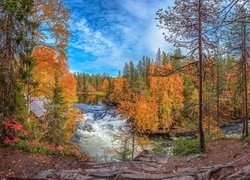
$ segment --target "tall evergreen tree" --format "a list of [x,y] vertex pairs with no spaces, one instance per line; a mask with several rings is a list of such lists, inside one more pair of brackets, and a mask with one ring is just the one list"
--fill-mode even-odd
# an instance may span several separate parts
[[55,76],[55,81],[54,94],[52,99],[46,106],[47,113],[45,118],[46,118],[47,131],[45,135],[45,139],[51,143],[55,144],[56,145],[61,145],[65,143],[65,124],[67,119],[66,118],[64,114],[65,114],[67,106],[66,105],[62,96],[62,90],[59,84],[59,73],[57,72]]

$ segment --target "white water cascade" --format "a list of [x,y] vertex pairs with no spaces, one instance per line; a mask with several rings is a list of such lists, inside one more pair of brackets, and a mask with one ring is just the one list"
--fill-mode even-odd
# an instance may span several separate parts
[[84,122],[78,124],[78,128],[76,132],[76,140],[79,147],[81,151],[86,153],[91,156],[93,161],[116,161],[115,157],[108,150],[118,148],[121,142],[120,142],[115,138],[117,134],[122,133],[123,131],[124,124],[126,124],[126,120],[124,119],[122,115],[116,114],[114,107],[105,106],[104,104],[100,103],[94,106],[79,103],[74,105],[84,111]]

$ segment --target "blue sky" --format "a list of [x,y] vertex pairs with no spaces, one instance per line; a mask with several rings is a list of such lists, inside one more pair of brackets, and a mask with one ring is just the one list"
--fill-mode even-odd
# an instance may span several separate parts
[[171,46],[165,42],[161,31],[156,26],[155,13],[160,8],[166,8],[173,3],[173,0],[65,0],[66,4],[71,10],[71,19],[70,21],[72,37],[70,39],[69,47],[67,48],[69,65],[72,72],[99,73],[107,73],[113,76],[117,75],[118,70],[122,70],[124,63],[130,61],[138,62],[144,54],[152,58],[155,58],[158,47],[168,52],[172,50]]

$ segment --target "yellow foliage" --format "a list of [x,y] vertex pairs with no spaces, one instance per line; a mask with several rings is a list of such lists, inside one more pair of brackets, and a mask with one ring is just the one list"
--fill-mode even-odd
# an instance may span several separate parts
[[150,71],[151,75],[149,76],[150,88],[151,97],[156,101],[157,105],[159,108],[158,112],[159,124],[160,128],[167,129],[169,129],[172,124],[177,116],[177,110],[183,108],[183,103],[184,99],[183,92],[183,86],[182,81],[178,73],[176,73],[166,76],[153,76],[157,71],[161,73],[162,72],[167,72],[171,71],[172,67],[170,62],[166,62],[165,64],[160,67],[156,68],[153,63],[150,66]]
[[76,81],[74,77],[69,71],[66,63],[62,61],[57,58],[57,55],[54,49],[46,46],[39,46],[34,49],[33,54],[36,63],[34,68],[33,71],[34,79],[37,83],[38,81],[38,86],[34,91],[32,95],[33,96],[44,96],[50,99],[51,98],[53,97],[53,90],[55,86],[55,77],[56,71],[60,73],[60,85],[62,89],[62,95],[67,104],[69,105],[72,103],[77,101],[76,88]]
[[109,81],[106,79],[104,79],[104,80],[101,87],[101,91],[103,92],[107,92],[108,90],[109,85]]
[[67,119],[66,123],[65,124],[65,131],[66,129],[65,137],[68,141],[69,140],[73,137],[75,129],[76,129],[76,121],[82,121],[83,119],[83,115],[81,110],[75,107],[72,107],[68,109],[65,115],[66,115]]

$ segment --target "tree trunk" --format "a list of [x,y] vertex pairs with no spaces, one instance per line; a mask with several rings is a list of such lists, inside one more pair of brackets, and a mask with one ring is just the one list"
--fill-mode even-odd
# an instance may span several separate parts
[[244,100],[245,101],[244,104],[245,108],[243,109],[245,109],[244,122],[245,123],[244,128],[245,126],[244,133],[244,134],[247,138],[248,134],[248,74],[247,70],[248,72],[247,57],[247,50],[246,43],[247,45],[246,39],[247,33],[246,24],[247,23],[243,22],[243,55],[244,71],[244,97],[245,95]]
[[199,13],[198,11],[199,17],[199,22],[198,26],[199,36],[199,123],[200,147],[201,152],[204,152],[205,150],[204,132],[203,131],[203,68],[202,51],[202,16],[202,0],[199,0]]

